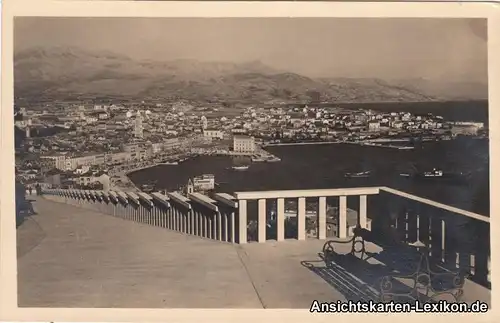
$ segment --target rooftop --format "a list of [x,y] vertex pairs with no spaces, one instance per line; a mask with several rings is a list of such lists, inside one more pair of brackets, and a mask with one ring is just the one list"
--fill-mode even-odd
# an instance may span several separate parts
[[253,137],[246,135],[233,135],[233,139],[243,140],[247,140],[254,139]]

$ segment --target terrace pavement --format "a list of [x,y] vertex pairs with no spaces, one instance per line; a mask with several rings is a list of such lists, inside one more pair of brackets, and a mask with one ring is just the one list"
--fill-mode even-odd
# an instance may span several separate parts
[[[309,308],[313,300],[326,301],[345,300],[347,296],[324,279],[302,265],[302,261],[320,262],[319,254],[324,242],[319,240],[254,243],[238,245],[195,237],[98,213],[94,211],[51,201],[38,197],[30,197],[36,213],[27,218],[17,229],[18,275],[18,303],[20,307],[128,308]],[[489,295],[484,296],[484,289],[474,285],[466,290],[465,296],[471,300],[477,299],[479,293],[487,299]]]

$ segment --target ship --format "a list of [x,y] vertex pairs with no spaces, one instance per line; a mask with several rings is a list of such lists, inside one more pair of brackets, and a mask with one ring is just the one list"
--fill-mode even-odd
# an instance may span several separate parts
[[470,173],[460,172],[445,172],[441,169],[437,168],[433,168],[432,170],[428,171],[423,171],[411,173],[402,173],[398,174],[402,177],[405,177],[413,180],[426,181],[430,181],[437,180],[441,182],[450,184],[459,185],[464,185],[468,183],[471,175]]
[[405,177],[410,177],[420,179],[442,178],[446,176],[445,175],[442,170],[437,168],[433,168],[432,170],[428,171],[423,171],[418,172],[418,171],[411,173],[400,173],[400,176]]
[[262,162],[266,161],[265,159],[259,156],[255,155],[253,157],[252,155],[251,161],[254,162]]
[[371,175],[371,171],[362,171],[364,172],[350,173],[345,173],[345,175],[343,175],[347,178],[365,178],[370,176]]
[[234,170],[241,171],[247,170],[250,167],[247,165],[243,165],[239,166],[234,166],[230,167]]
[[247,157],[243,156],[237,156],[233,158],[233,164],[231,167],[231,169],[239,171],[243,171],[247,170],[250,166],[251,159]]
[[439,169],[434,168],[430,171],[422,173],[421,176],[426,177],[443,177],[443,171]]
[[180,164],[176,161],[165,161],[167,162],[163,162],[162,165],[176,165]]
[[267,159],[266,158],[266,162],[277,162],[281,161],[281,159],[277,157],[271,157]]

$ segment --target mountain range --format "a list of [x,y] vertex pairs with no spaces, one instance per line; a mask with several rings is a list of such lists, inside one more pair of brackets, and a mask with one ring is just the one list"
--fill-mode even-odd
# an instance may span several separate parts
[[373,78],[314,78],[272,68],[259,61],[240,63],[218,62],[206,62],[184,59],[165,61],[139,60],[108,51],[95,51],[72,47],[57,47],[45,48],[36,47],[14,52],[14,84],[16,97],[35,97],[54,98],[78,96],[106,96],[141,99],[146,98],[170,98],[174,97],[195,100],[215,100],[267,102],[276,100],[289,102],[300,101],[373,102],[474,100],[487,98],[487,85],[474,83],[449,83],[443,84],[424,79],[384,80]]

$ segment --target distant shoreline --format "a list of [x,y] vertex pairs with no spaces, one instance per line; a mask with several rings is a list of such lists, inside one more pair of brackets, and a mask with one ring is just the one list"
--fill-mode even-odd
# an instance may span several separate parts
[[[317,106],[336,106],[359,105],[375,105],[388,104],[392,105],[399,104],[454,104],[475,103],[488,104],[489,100],[488,98],[479,99],[477,98],[472,98],[470,99],[464,99],[442,100],[438,99],[434,100],[410,101],[358,101],[336,102],[303,102],[269,103],[264,103],[264,105],[274,105],[278,106],[283,105],[298,106],[302,105]],[[62,103],[79,103],[82,101],[87,101],[92,100],[94,104],[103,104],[108,103],[109,99],[103,100],[99,100],[104,96],[100,94],[87,95],[83,100],[79,95],[75,94],[75,98],[72,98],[71,95],[67,96],[65,100],[36,96],[36,103],[42,103],[46,101],[53,103],[54,99]],[[121,100],[132,104],[150,100],[153,102],[164,101],[168,99],[155,99],[141,98],[122,96],[113,97],[114,99],[119,101]],[[218,102],[222,103],[259,104],[263,104],[261,101],[257,102],[249,100],[238,100],[230,99],[230,100]],[[32,101],[28,97],[22,98],[17,98],[14,100],[15,104],[22,104]],[[37,106],[35,105],[29,108],[36,110]],[[197,101],[188,99],[188,101]]]
[[489,99],[488,98],[482,99],[474,99],[464,99],[460,100],[456,99],[452,100],[438,100],[440,99],[433,100],[411,101],[359,101],[337,102],[314,102],[306,103],[308,102],[299,103],[301,102],[296,103],[290,102],[284,104],[291,105],[301,105],[305,104],[313,106],[320,105],[345,105],[360,104],[364,105],[377,104],[416,104],[437,103],[441,104],[462,103],[470,103],[475,102],[488,103]]

